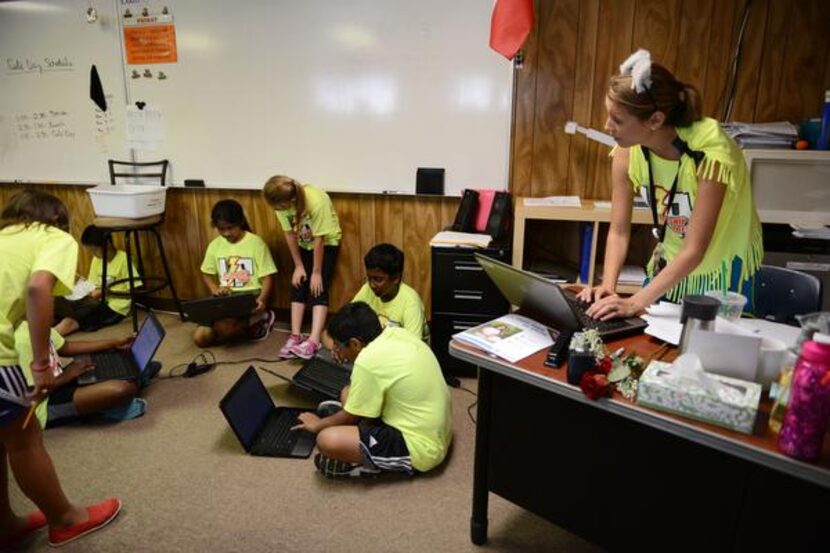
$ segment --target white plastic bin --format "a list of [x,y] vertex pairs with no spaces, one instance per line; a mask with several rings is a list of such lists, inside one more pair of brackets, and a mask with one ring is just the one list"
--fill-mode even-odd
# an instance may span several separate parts
[[86,190],[90,196],[95,214],[100,217],[111,217],[137,219],[160,214],[165,211],[166,188],[161,186],[145,185],[118,184],[116,185],[100,185]]

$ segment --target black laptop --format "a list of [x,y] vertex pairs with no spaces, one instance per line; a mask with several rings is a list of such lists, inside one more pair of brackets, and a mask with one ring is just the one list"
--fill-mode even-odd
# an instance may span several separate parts
[[251,314],[256,306],[256,294],[242,293],[223,296],[213,296],[182,302],[182,308],[188,320],[203,326],[211,326],[216,321],[228,318],[243,317]]
[[592,318],[585,313],[589,305],[578,300],[573,292],[563,289],[558,285],[538,275],[476,253],[475,258],[508,301],[518,308],[518,312],[554,329],[570,333],[587,328],[595,328],[604,340],[615,340],[626,336],[644,332],[647,323],[639,317],[623,318],[601,321]]
[[281,407],[275,406],[270,395],[253,366],[249,367],[220,401],[220,409],[246,452],[252,455],[260,456],[305,458],[309,457],[315,445],[315,436],[311,432],[290,429],[298,423],[298,415],[308,409]]
[[328,353],[322,350],[319,354],[311,359],[304,361],[302,367],[293,375],[292,382],[303,389],[314,391],[332,399],[339,400],[341,391],[350,383],[351,365],[340,364],[333,360]]
[[138,379],[148,368],[165,336],[166,332],[154,314],[150,311],[143,322],[133,343],[128,351],[114,350],[89,354],[89,358],[95,368],[78,379],[79,384],[87,384],[98,381],[119,379],[124,380]]

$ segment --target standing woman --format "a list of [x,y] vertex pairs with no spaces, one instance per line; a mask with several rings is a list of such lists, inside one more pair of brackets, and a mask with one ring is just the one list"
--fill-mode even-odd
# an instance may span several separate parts
[[[633,316],[662,297],[678,303],[685,295],[702,293],[708,290],[731,290],[744,294],[752,304],[754,279],[763,259],[762,232],[751,192],[749,173],[741,150],[714,119],[701,117],[701,96],[694,86],[678,81],[665,67],[652,62],[647,51],[639,50],[620,66],[620,75],[612,77],[605,103],[608,113],[606,129],[619,144],[612,150],[612,210],[601,286],[584,288],[578,297],[592,303],[587,314],[599,319]],[[615,285],[628,252],[634,194],[644,194],[652,207],[653,233],[658,242],[647,268],[647,285],[633,296],[624,299],[616,294]]]
[[[121,502],[114,498],[86,508],[73,505],[64,494],[50,457],[45,449],[39,423],[27,420],[30,404],[48,395],[54,387],[57,357],[51,354],[49,336],[53,313],[53,296],[71,292],[76,270],[78,245],[68,233],[68,216],[64,206],[55,196],[32,190],[26,190],[12,196],[0,214],[0,305],[0,550],[6,550],[21,543],[45,525],[49,524],[49,544],[58,546],[81,537],[108,524],[120,512]],[[24,320],[28,321],[32,352],[31,370],[36,384],[30,395],[15,349],[14,329]],[[22,492],[41,509],[22,519],[13,514],[9,499],[7,466],[11,468]]]

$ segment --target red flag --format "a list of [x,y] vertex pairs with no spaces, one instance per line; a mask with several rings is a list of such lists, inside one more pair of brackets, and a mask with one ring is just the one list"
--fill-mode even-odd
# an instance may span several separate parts
[[512,59],[523,45],[533,26],[534,21],[533,0],[496,0],[492,15],[491,24],[490,47],[504,56],[508,59]]

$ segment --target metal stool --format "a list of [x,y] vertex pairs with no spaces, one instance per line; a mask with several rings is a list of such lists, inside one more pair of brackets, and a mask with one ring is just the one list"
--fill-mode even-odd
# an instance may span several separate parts
[[[107,261],[102,261],[102,302],[106,301],[107,293],[117,297],[129,297],[133,303],[131,311],[134,332],[138,331],[137,301],[141,298],[169,287],[181,319],[185,320],[182,307],[175,288],[161,237],[157,228],[163,221],[163,214],[139,219],[96,217],[92,223],[105,232],[107,236],[103,246],[103,260],[108,259],[109,238],[115,233],[124,232],[125,249],[129,277],[107,283]],[[165,178],[168,161],[164,160],[157,162],[138,163],[109,160],[110,180],[113,185],[119,177],[144,180],[151,179],[161,186],[165,186]],[[142,232],[149,233],[154,237],[160,254],[164,272],[164,277],[146,276],[139,237]],[[133,242],[135,246],[138,275],[133,273],[133,257],[132,246]],[[129,292],[116,291],[112,288],[126,282],[129,286]],[[117,172],[115,166],[125,166],[131,168],[131,172]],[[158,168],[161,172],[142,172],[148,168]],[[141,280],[142,286],[136,286],[136,280]]]

